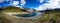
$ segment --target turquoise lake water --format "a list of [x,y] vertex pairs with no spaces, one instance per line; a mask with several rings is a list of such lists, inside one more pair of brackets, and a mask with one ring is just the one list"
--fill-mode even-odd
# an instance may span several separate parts
[[31,12],[33,13],[25,14],[14,14],[14,16],[23,17],[31,17],[35,16],[39,14],[39,12]]

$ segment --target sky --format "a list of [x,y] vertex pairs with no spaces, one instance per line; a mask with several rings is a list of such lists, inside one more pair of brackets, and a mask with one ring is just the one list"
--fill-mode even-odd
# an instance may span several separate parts
[[10,5],[20,7],[31,8],[33,8],[37,10],[42,10],[51,9],[60,8],[60,0],[0,0],[0,6],[9,6]]

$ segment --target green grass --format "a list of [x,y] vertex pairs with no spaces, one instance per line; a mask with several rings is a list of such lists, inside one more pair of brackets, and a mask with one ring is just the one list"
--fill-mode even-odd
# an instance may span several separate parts
[[43,14],[42,14],[41,18],[38,19],[40,22],[49,21],[52,19],[52,21],[55,21],[51,23],[58,23],[58,18],[60,15],[60,11],[47,11]]
[[26,10],[24,11],[18,7],[13,6],[9,6],[7,7],[6,7],[2,10],[5,12],[28,12]]
[[[45,13],[41,15],[40,18],[37,19],[37,20],[32,20],[32,19],[25,19],[30,21],[45,22],[46,21],[46,22],[51,22],[52,21],[52,23],[58,23],[57,21],[58,21],[58,16],[60,18],[60,10],[54,10],[54,11],[45,11]],[[20,8],[17,8],[17,7],[7,7],[7,8],[4,8],[3,12],[26,12],[26,11],[23,11]],[[9,16],[3,15],[3,13],[2,12],[0,12],[0,21],[2,21],[2,23],[10,23],[12,20],[11,19],[12,17],[8,18]],[[14,18],[14,17],[13,18],[14,18],[14,20],[19,20],[17,18]],[[1,14],[2,14],[2,15]]]
[[[8,16],[10,15],[5,16],[7,15],[1,12],[27,12],[26,10],[24,11],[18,7],[12,6],[7,6],[9,7],[5,7],[2,11],[0,11],[0,20],[1,22],[0,23],[9,23],[14,21],[14,19],[17,20],[15,19],[19,20],[18,19],[13,17],[14,16]],[[12,20],[12,18],[13,18],[13,19]]]
[[[41,15],[40,18],[34,20],[30,19],[25,19],[31,21],[43,22],[48,22],[54,23],[58,23],[58,17],[60,17],[60,11],[58,10],[59,11],[53,10],[55,11],[45,11],[44,14]],[[51,21],[52,21],[53,22],[51,22]]]

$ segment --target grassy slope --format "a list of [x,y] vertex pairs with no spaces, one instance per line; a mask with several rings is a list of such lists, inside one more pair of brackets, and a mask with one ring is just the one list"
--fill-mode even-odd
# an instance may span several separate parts
[[[60,10],[52,10],[50,11],[45,11],[45,12],[41,17],[40,19],[39,17],[40,22],[45,22],[45,21],[49,22],[54,23],[58,23],[58,17],[60,17]],[[51,22],[51,21],[52,21],[53,22]]]
[[[16,20],[17,18],[16,19],[15,18],[8,15],[7,17],[4,13],[1,12],[28,12],[25,10],[24,11],[21,9],[19,8],[14,6],[8,6],[8,7],[6,7],[2,11],[0,11],[0,20],[1,22],[0,23],[10,23],[10,22],[14,21],[14,18]],[[13,18],[13,19],[12,19]]]
[[[45,11],[45,13],[44,14],[42,14],[41,18],[38,18],[38,20],[37,20],[38,22],[44,22],[45,23],[45,21],[48,22],[48,23],[51,22],[51,23],[59,23],[57,21],[58,20],[58,16],[60,18],[60,10],[53,10],[53,11]],[[10,21],[13,21],[11,19],[7,19],[7,17],[6,16],[1,16],[1,14],[0,14],[0,19],[2,21],[2,23],[10,23]],[[13,9],[10,10],[10,8],[9,9],[11,12]],[[14,10],[17,11],[15,7]],[[30,19],[29,20],[34,21]],[[3,9],[6,10],[6,9]],[[1,18],[2,17],[2,18]],[[16,20],[16,19],[15,19]],[[17,20],[18,20],[18,19]],[[35,21],[35,20],[34,20]],[[52,22],[51,21],[52,21]]]
[[23,10],[18,7],[12,6],[7,6],[9,7],[5,7],[3,11],[6,12],[27,12],[25,11],[21,11]]
[[36,20],[35,18],[35,20],[29,19],[26,20],[32,21],[36,21],[40,23],[58,23],[58,18],[60,21],[59,17],[60,19],[60,10],[50,10],[52,11],[47,10],[49,11],[45,11],[45,13],[40,16],[41,17]]
[[[60,10],[49,10],[51,11],[48,10],[46,11],[45,12],[45,13],[40,16],[41,17],[37,19],[38,22],[43,23],[58,23],[58,19],[60,18]],[[37,20],[27,19],[31,21],[35,21]],[[59,20],[59,22],[60,22],[60,21]]]

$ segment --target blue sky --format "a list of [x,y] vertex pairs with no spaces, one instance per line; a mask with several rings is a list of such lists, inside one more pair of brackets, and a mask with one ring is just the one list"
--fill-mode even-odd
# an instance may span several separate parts
[[[41,4],[39,0],[25,0],[25,2],[26,2],[23,6],[29,8],[34,8],[38,7],[38,6],[43,4],[46,3],[47,3],[46,0],[42,3]],[[18,1],[20,3],[16,5],[18,6],[22,6],[23,5],[19,5],[21,4],[20,1],[22,0],[12,0],[12,2],[10,1],[7,2],[7,1],[0,2],[0,6],[4,6],[12,4],[10,5],[12,5],[14,1]]]
[[10,5],[22,7],[24,6],[26,8],[33,8],[37,10],[44,10],[48,8],[49,9],[51,9],[60,8],[60,3],[59,5],[60,1],[60,0],[0,0],[0,6],[5,6]]

